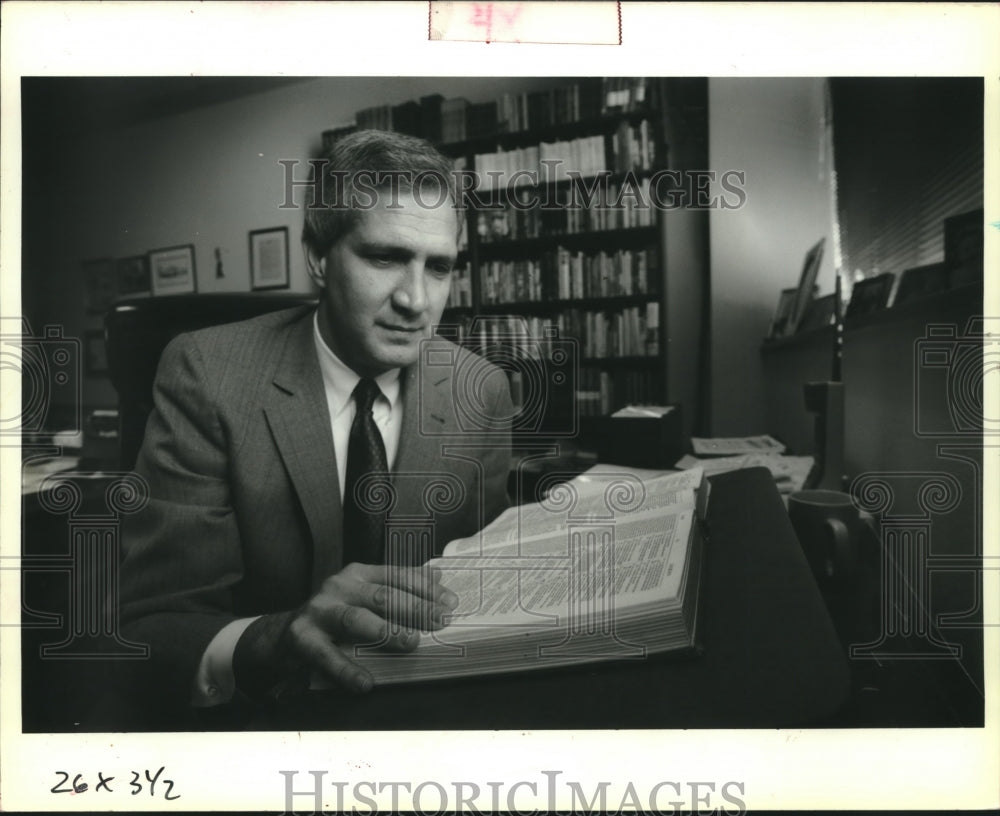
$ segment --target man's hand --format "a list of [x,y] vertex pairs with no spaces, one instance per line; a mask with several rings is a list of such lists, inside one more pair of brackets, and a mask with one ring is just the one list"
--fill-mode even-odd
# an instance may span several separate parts
[[295,675],[304,676],[311,670],[319,670],[343,688],[359,692],[369,691],[374,684],[370,673],[351,658],[351,647],[357,644],[377,645],[394,652],[413,651],[419,640],[418,630],[438,629],[443,625],[443,616],[457,607],[458,597],[441,585],[438,571],[423,567],[404,567],[353,563],[326,580],[318,593],[299,610],[263,616],[248,627],[236,646],[233,664],[238,688],[252,697],[268,696],[282,682]]

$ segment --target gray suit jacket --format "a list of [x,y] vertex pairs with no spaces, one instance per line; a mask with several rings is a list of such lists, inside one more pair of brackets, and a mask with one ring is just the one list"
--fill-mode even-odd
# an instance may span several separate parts
[[[151,645],[150,664],[162,693],[185,698],[204,649],[221,628],[236,618],[296,608],[306,601],[328,575],[342,568],[342,506],[325,392],[314,345],[311,309],[295,309],[177,337],[165,350],[158,369],[152,413],[135,470],[149,482],[150,500],[142,511],[123,520],[121,619],[127,639]],[[454,378],[456,368],[489,365],[450,343],[436,339],[435,365],[416,364],[402,372],[403,425],[392,480],[395,495],[387,526],[394,540],[404,542],[410,561],[423,561],[454,538],[472,535],[507,507],[511,404],[505,378],[494,368],[492,377]],[[485,385],[485,392],[474,395],[479,415],[471,432],[455,405],[466,404],[456,390],[466,381]]]

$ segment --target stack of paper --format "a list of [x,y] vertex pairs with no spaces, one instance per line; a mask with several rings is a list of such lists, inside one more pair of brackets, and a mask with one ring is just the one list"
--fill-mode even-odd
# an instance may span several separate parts
[[682,470],[697,468],[703,470],[707,476],[750,467],[765,467],[770,470],[780,493],[787,494],[801,490],[814,464],[814,458],[810,456],[789,456],[777,454],[747,454],[712,458],[701,458],[687,454],[676,463],[675,467]]
[[760,435],[747,437],[729,438],[702,438],[692,437],[692,448],[695,455],[700,456],[731,456],[760,453],[783,454],[787,447],[770,435]]

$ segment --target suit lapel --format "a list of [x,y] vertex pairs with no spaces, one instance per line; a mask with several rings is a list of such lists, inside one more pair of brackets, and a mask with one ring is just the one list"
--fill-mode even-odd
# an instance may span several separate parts
[[403,422],[395,465],[392,469],[392,481],[397,490],[398,502],[392,513],[402,516],[424,516],[428,511],[423,506],[422,491],[412,489],[413,485],[402,484],[409,474],[425,473],[441,466],[440,446],[446,441],[440,433],[447,426],[448,400],[450,379],[446,373],[434,378],[426,370],[423,384],[416,364],[403,371],[402,394]]
[[312,585],[315,590],[340,564],[342,549],[342,509],[337,468],[325,391],[313,340],[313,320],[311,314],[293,327],[275,372],[272,388],[264,408],[268,423],[283,462],[298,496],[310,529],[313,547]]

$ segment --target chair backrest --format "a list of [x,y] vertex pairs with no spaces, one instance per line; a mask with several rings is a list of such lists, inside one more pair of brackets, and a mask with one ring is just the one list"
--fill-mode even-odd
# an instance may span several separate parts
[[277,294],[221,293],[130,299],[115,304],[105,317],[105,330],[110,378],[119,395],[119,421],[120,467],[130,470],[134,465],[145,431],[146,422],[152,409],[153,382],[160,357],[167,344],[178,334],[206,327],[240,321],[270,312],[301,305],[316,304],[316,296],[300,294]]

